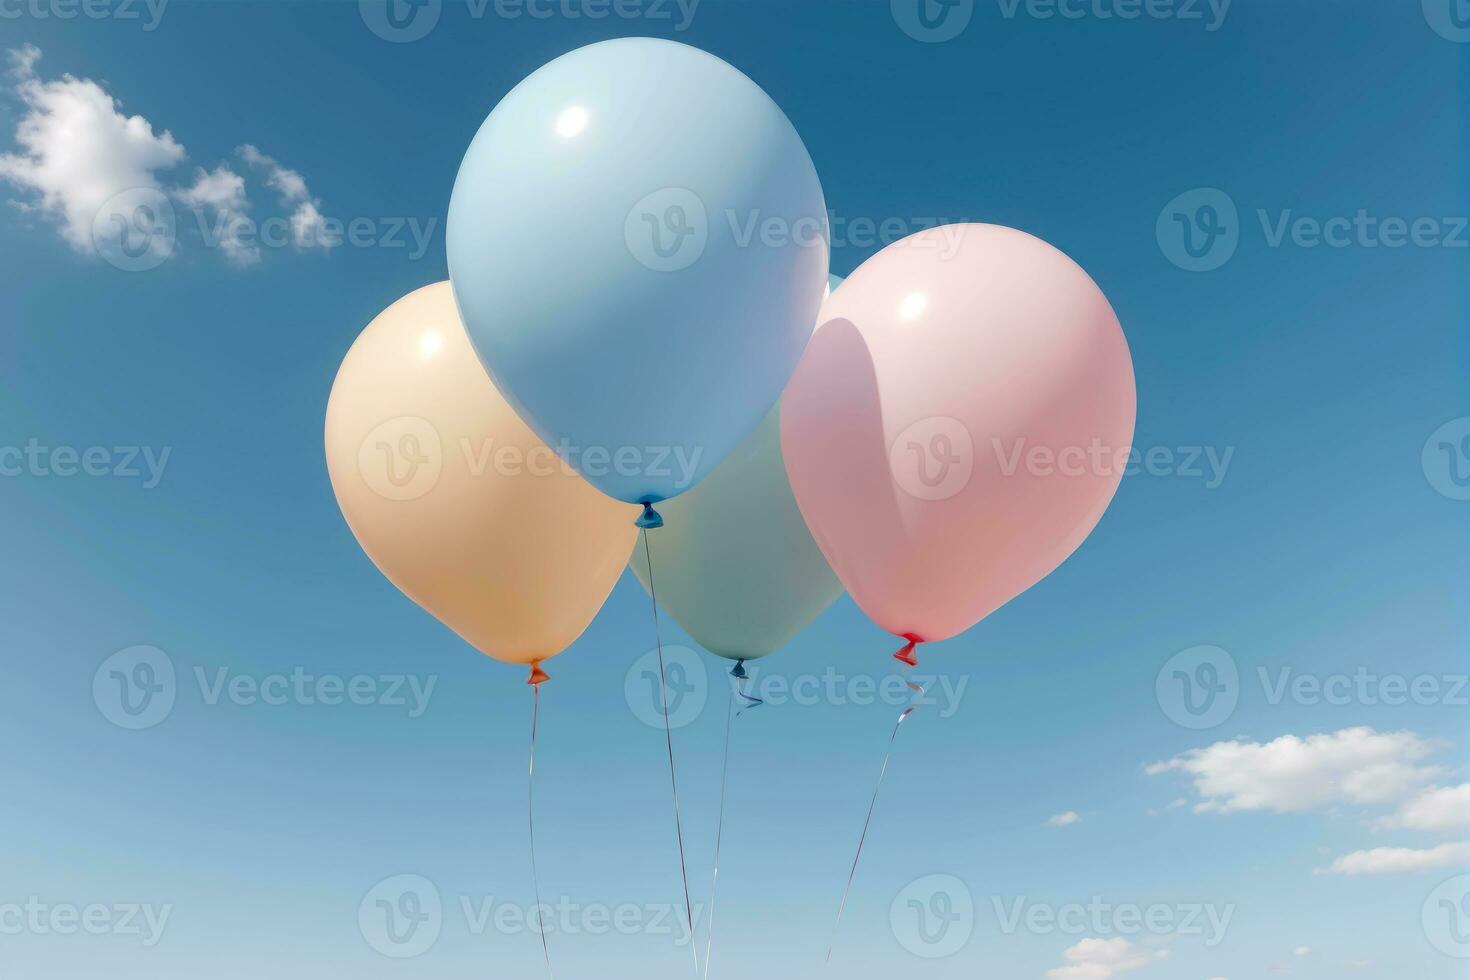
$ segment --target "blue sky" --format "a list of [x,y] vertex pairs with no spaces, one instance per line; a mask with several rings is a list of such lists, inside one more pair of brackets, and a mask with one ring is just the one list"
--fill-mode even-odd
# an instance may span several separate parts
[[[759,82],[789,114],[815,160],[834,221],[833,271],[844,276],[883,243],[882,229],[965,219],[1014,225],[1051,241],[1085,266],[1114,303],[1136,359],[1143,458],[1089,542],[1049,579],[922,660],[950,692],[906,723],[829,972],[835,976],[1100,980],[1465,977],[1467,826],[1467,398],[1465,177],[1466,45],[1448,4],[1239,0],[1226,4],[966,0],[923,21],[912,4],[793,2],[428,4],[404,41],[370,3],[0,3],[0,37],[16,56],[0,104],[0,172],[10,204],[0,225],[0,513],[5,514],[0,730],[7,752],[0,960],[14,976],[89,977],[539,976],[540,944],[516,917],[532,900],[523,820],[528,697],[520,671],[483,659],[393,589],[361,554],[333,502],[320,447],[325,402],[339,359],[371,316],[411,289],[446,277],[441,228],[457,163],[486,112],[523,75],[576,46],[624,34],[674,37],[722,56]],[[819,967],[894,707],[867,691],[890,674],[892,642],[844,598],[761,670],[770,705],[738,719],[712,976],[808,977]],[[628,574],[545,690],[538,796],[543,895],[566,899],[568,927],[549,937],[561,976],[688,977],[692,957],[670,934],[680,896],[662,743],[636,679],[652,644],[646,595]],[[688,718],[675,737],[696,902],[707,896],[725,705],[713,658],[688,651]],[[158,262],[98,246],[91,220],[113,192],[137,187],[171,202],[177,246]],[[131,716],[113,686],[139,667],[172,668],[171,699]],[[405,889],[443,908],[406,946],[382,931],[381,898],[397,909]],[[329,701],[357,677],[361,704]]]

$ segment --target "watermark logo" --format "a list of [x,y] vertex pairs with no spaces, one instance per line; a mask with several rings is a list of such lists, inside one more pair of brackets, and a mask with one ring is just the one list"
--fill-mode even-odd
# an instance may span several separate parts
[[[1395,250],[1409,247],[1427,249],[1470,249],[1470,217],[1448,215],[1399,216],[1378,214],[1361,207],[1351,214],[1320,216],[1301,214],[1292,209],[1254,209],[1264,246],[1270,248]],[[1162,254],[1177,266],[1188,271],[1205,272],[1219,268],[1233,256],[1244,230],[1238,210],[1230,196],[1215,188],[1199,188],[1177,196],[1159,213],[1155,232]]]
[[1235,904],[1193,903],[1156,903],[1118,902],[1094,894],[1087,901],[1058,904],[1033,902],[1023,896],[1010,899],[992,895],[991,901],[1001,934],[1012,935],[1022,931],[1034,935],[1101,936],[1201,936],[1205,947],[1212,948],[1224,941],[1236,909]]
[[889,448],[889,466],[895,483],[907,493],[921,500],[935,501],[953,498],[968,485],[973,474],[974,458],[973,442],[966,426],[956,418],[937,416],[919,420],[901,431]]
[[1435,32],[1447,40],[1458,43],[1470,42],[1470,0],[1422,0],[1422,8],[1426,21]]
[[624,227],[624,238],[630,253],[640,264],[655,272],[676,272],[689,267],[701,257],[708,243],[709,221],[703,201],[694,192],[684,188],[671,187],[658,190],[640,199],[626,215]]
[[1171,657],[1157,673],[1155,689],[1157,703],[1169,719],[1184,728],[1199,730],[1216,727],[1233,715],[1240,696],[1239,672],[1234,658],[1224,649],[1215,646],[1201,645],[1182,650]]
[[[508,936],[525,934],[578,936],[639,935],[670,937],[675,946],[686,947],[694,941],[683,906],[666,903],[582,903],[564,895],[532,906],[504,901],[493,895],[442,895],[434,882],[418,874],[398,874],[381,881],[364,896],[358,907],[359,931],[370,947],[384,956],[401,960],[420,956],[434,946],[447,928],[475,937],[493,934]],[[696,904],[691,912],[696,927],[703,917],[704,906]]]
[[[602,21],[611,17],[623,20],[642,19],[666,23],[674,32],[683,32],[692,25],[700,0],[464,0],[463,7],[471,21],[480,21],[493,14],[498,19],[545,21],[554,19]],[[363,21],[374,34],[390,43],[405,43],[420,40],[436,28],[443,12],[443,0],[358,0]]]
[[1000,475],[1009,478],[1021,473],[1034,477],[1052,478],[1056,477],[1071,478],[1091,476],[1119,477],[1140,475],[1200,480],[1207,491],[1222,486],[1236,451],[1234,446],[1217,447],[1201,445],[1109,447],[1095,436],[1087,444],[1056,447],[1042,443],[1029,443],[1024,437],[1006,441],[992,437],[991,442]]
[[173,204],[160,189],[141,187],[122,191],[106,200],[93,215],[92,238],[97,253],[112,266],[124,272],[141,272],[157,268],[170,258],[177,244],[177,220]]
[[1470,958],[1470,874],[1462,874],[1444,881],[1430,892],[1422,906],[1421,921],[1424,934],[1432,946],[1443,955],[1461,959]]
[[143,947],[155,947],[162,938],[174,908],[171,904],[158,905],[133,903],[102,904],[94,903],[83,905],[67,902],[48,902],[33,894],[23,902],[0,902],[0,935],[67,936],[79,934],[137,938]]
[[92,689],[94,702],[104,717],[120,728],[138,730],[154,727],[168,717],[172,710],[177,696],[177,681],[173,660],[161,649],[148,645],[137,645],[120,650],[107,658],[94,673]]
[[359,10],[362,20],[369,30],[383,40],[393,43],[408,43],[422,39],[436,27],[442,14],[442,0],[359,0]]
[[635,660],[625,675],[624,692],[627,705],[638,720],[652,728],[663,729],[665,725],[665,703],[667,707],[667,724],[670,729],[682,728],[694,722],[703,712],[709,696],[709,679],[707,669],[701,657],[688,647],[664,645],[663,650],[663,672],[661,684],[659,650],[653,649]]
[[[438,682],[437,675],[369,674],[313,674],[298,666],[289,672],[252,675],[223,666],[210,670],[195,664],[191,672],[202,703],[209,708],[227,704],[245,708],[268,706],[336,707],[345,705],[402,709],[409,719],[419,719],[427,711]],[[121,728],[136,730],[154,727],[170,715],[181,691],[175,664],[170,656],[155,646],[142,645],[126,648],[107,658],[93,676],[93,699],[103,716]]]
[[924,43],[942,43],[958,37],[968,26],[973,16],[975,5],[974,0],[890,0],[890,10],[895,23],[907,36]]
[[1234,254],[1241,238],[1238,211],[1232,197],[1217,188],[1197,188],[1178,195],[1165,205],[1156,222],[1156,236],[1160,249],[1169,261],[1185,271],[1200,272],[1211,271],[1224,265]]
[[1470,500],[1470,417],[1461,417],[1447,422],[1432,433],[1424,445],[1421,457],[1422,468],[1426,478],[1433,489],[1445,497],[1455,500]]
[[[1254,674],[1265,704],[1274,708],[1286,703],[1302,706],[1470,706],[1470,674],[1426,674],[1378,673],[1365,666],[1329,674],[1301,672],[1289,666],[1276,667],[1258,666]],[[1183,727],[1199,731],[1220,726],[1231,718],[1247,685],[1232,655],[1217,646],[1196,646],[1177,653],[1166,662],[1156,676],[1156,698],[1167,718]]]
[[[896,709],[921,708],[946,720],[961,711],[971,678],[962,675],[907,673],[847,674],[830,667],[819,673],[784,674],[766,671],[756,662],[750,663],[748,679],[737,690],[770,708],[830,706],[844,707],[882,705]],[[671,728],[691,724],[707,707],[710,677],[701,658],[685,647],[664,647],[668,678]],[[657,650],[638,659],[624,681],[627,703],[640,720],[652,727],[663,728],[663,713],[659,698]]]
[[69,21],[80,17],[91,20],[141,21],[143,32],[152,32],[159,26],[170,0],[0,0],[0,20],[16,20],[24,18]]
[[375,427],[360,443],[358,455],[359,470],[371,490],[387,499],[397,501],[413,500],[424,496],[436,486],[442,472],[443,454],[440,436],[434,425],[425,419],[414,416],[400,416],[388,420]]
[[973,895],[964,881],[952,875],[932,874],[916,880],[899,892],[890,906],[890,924],[893,934],[901,946],[913,955],[929,960],[953,956],[967,945],[973,934],[976,916]]
[[1128,21],[1146,18],[1153,20],[1174,20],[1184,23],[1199,22],[1207,33],[1216,32],[1223,26],[1228,15],[1232,0],[998,0],[1002,16],[1009,21],[1023,11],[1029,18],[1041,20],[1060,19],[1070,21],[1089,19],[1101,21],[1121,20]]
[[32,436],[24,445],[0,445],[0,478],[70,478],[78,476],[97,478],[139,479],[144,490],[152,490],[160,484],[172,452],[172,447],[132,446],[99,446],[45,445]]
[[433,882],[423,876],[414,874],[400,874],[385,879],[373,887],[361,900],[358,910],[358,924],[361,935],[370,947],[383,956],[398,959],[418,957],[432,948],[439,939],[443,923],[443,909],[441,895]]

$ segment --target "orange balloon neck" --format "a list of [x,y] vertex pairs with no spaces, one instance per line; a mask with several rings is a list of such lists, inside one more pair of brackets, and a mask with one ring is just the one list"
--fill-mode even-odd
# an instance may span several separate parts
[[526,683],[533,686],[538,686],[548,680],[550,676],[541,668],[539,660],[530,665],[530,674]]

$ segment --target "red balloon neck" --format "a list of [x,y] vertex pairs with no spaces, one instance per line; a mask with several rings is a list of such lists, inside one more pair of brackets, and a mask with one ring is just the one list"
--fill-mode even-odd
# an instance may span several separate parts
[[907,642],[904,647],[894,654],[894,658],[912,667],[917,667],[917,661],[915,650],[917,644],[923,642],[923,638],[911,633],[901,634]]

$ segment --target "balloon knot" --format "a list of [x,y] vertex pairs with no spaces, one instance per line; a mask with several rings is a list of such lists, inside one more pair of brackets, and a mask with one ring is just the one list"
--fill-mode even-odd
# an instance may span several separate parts
[[748,674],[744,667],[745,660],[740,658],[730,673],[732,677],[742,680],[747,678]]
[[917,667],[918,662],[915,653],[916,644],[923,642],[921,638],[913,634],[903,634],[903,638],[908,641],[904,647],[894,654],[894,658],[912,667]]
[[530,663],[530,674],[526,683],[533,686],[538,686],[548,680],[549,676],[545,671],[541,669],[540,661]]
[[637,527],[645,530],[659,528],[664,525],[663,519],[659,513],[653,509],[652,501],[645,500],[641,502],[644,510],[634,523]]

